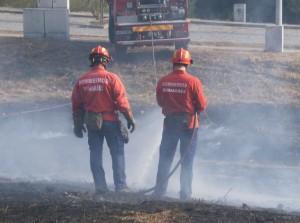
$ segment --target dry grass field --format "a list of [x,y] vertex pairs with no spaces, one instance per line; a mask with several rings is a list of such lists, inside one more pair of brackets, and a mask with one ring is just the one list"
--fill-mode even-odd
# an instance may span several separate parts
[[[188,71],[201,79],[208,102],[208,109],[200,116],[207,132],[212,128],[216,130],[229,127],[234,134],[217,139],[222,141],[222,148],[207,146],[212,142],[205,138],[201,138],[201,145],[205,148],[200,155],[208,162],[213,156],[214,161],[205,164],[225,167],[224,160],[237,168],[245,167],[243,162],[247,162],[247,167],[251,169],[255,168],[260,170],[268,168],[276,169],[280,165],[280,170],[290,168],[295,172],[295,178],[285,178],[276,182],[280,187],[291,186],[300,188],[297,179],[299,175],[300,157],[299,147],[300,135],[300,53],[270,53],[254,51],[210,49],[195,46],[190,48],[194,63]],[[97,43],[107,47],[114,60],[109,64],[108,69],[120,76],[126,86],[129,98],[141,128],[143,124],[141,111],[147,111],[157,107],[154,94],[156,81],[161,76],[171,71],[170,57],[172,48],[164,47],[155,47],[155,62],[154,64],[151,48],[130,49],[126,56],[116,54],[112,46],[106,42],[84,41],[65,41],[16,38],[18,37],[0,37],[0,108],[1,124],[9,123],[10,114],[13,118],[25,112],[42,109],[69,103],[73,86],[77,78],[89,69],[88,54]],[[176,202],[176,200],[160,201],[152,201],[137,194],[121,195],[110,194],[105,200],[92,197],[89,191],[80,187],[26,182],[20,182],[7,178],[0,178],[0,222],[159,222],[300,222],[299,213],[286,212],[281,209],[252,209],[246,204],[240,207],[235,207],[209,203],[199,200],[187,203]],[[252,160],[239,160],[235,156],[242,145],[248,143],[253,136],[257,137],[255,143],[260,153],[254,154]],[[273,185],[272,176],[265,176]],[[8,132],[2,131],[2,141]],[[5,146],[1,150],[10,149]]]

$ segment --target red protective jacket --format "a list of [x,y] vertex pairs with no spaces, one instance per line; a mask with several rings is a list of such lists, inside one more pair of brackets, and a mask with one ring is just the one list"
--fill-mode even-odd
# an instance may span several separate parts
[[[158,82],[156,90],[156,97],[158,105],[162,107],[162,114],[167,115],[174,113],[186,113],[190,114],[199,113],[206,108],[206,98],[204,94],[202,89],[202,85],[199,79],[191,75],[184,71],[180,70],[174,70],[169,74],[161,78]],[[193,128],[194,118],[191,121],[189,128]],[[199,123],[197,119],[195,127],[199,127]]]
[[72,104],[73,118],[75,119],[79,117],[81,110],[82,105],[85,110],[96,112],[103,112],[103,120],[108,120],[112,121],[117,120],[117,116],[113,112],[117,110],[121,112],[124,112],[130,109],[130,105],[127,98],[125,88],[122,82],[118,76],[105,70],[104,67],[93,67],[92,70],[83,75],[76,83],[73,90],[72,97]]

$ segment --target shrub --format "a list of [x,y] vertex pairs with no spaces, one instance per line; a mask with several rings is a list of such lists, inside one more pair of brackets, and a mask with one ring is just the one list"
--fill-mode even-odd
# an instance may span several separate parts
[[[101,14],[100,16],[101,11],[100,9],[101,1],[103,1],[103,6],[104,12],[108,12],[108,5],[106,1],[107,0],[70,0],[69,5],[70,3],[70,11],[78,12],[79,11],[91,12],[97,19],[100,19]],[[0,6],[4,7],[21,8],[33,8],[37,7],[37,0],[0,0]]]

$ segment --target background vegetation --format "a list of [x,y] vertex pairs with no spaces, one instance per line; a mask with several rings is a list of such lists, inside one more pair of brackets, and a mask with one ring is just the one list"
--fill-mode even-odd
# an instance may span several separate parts
[[[246,4],[246,13],[248,22],[266,22],[275,23],[276,9],[276,0],[196,0],[194,4],[195,4],[195,17],[203,19],[231,20],[233,20],[233,8],[234,4]],[[294,24],[300,24],[300,0],[283,0],[283,23]]]
[[[81,11],[88,11],[92,13],[95,17],[99,18],[100,14],[100,0],[70,0],[70,11],[76,12]],[[37,7],[37,0],[0,0],[0,7],[5,7],[24,8],[33,8]],[[108,11],[108,5],[106,1],[104,1],[104,11]]]
[[[211,19],[218,20],[233,20],[233,8],[234,4],[246,4],[247,18],[247,22],[260,22],[275,23],[275,14],[276,0],[189,0],[189,16],[192,18]],[[283,0],[283,23],[292,24],[300,24],[300,0]],[[90,11],[94,16],[99,17],[100,9],[100,0],[70,0],[70,11]],[[0,6],[23,8],[28,7],[37,7],[37,0],[0,0]],[[108,6],[105,0],[104,5],[104,11],[107,11]]]

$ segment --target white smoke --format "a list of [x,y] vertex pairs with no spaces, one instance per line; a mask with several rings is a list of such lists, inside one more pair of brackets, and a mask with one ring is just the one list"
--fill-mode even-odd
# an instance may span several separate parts
[[[256,158],[265,156],[273,150],[269,148],[260,148],[255,136],[241,130],[211,123],[202,125],[199,130],[199,138],[198,149],[194,163],[193,198],[225,204],[241,205],[245,203],[250,206],[276,208],[280,207],[286,210],[300,210],[300,196],[298,192],[300,181],[300,168],[296,166],[289,166],[282,164],[263,163]],[[34,114],[27,114],[12,118],[7,117],[1,120],[0,137],[0,177],[17,178],[32,180],[39,180],[83,182],[93,183],[89,162],[89,152],[86,134],[83,139],[78,139],[73,135],[70,108],[67,108]],[[137,191],[154,187],[158,162],[159,147],[161,139],[163,116],[159,108],[152,111],[147,111],[137,117],[137,127],[136,132],[130,135],[130,142],[125,147],[127,183],[132,190]],[[113,186],[111,159],[106,143],[104,143],[104,165],[108,185]],[[170,179],[168,189],[168,196],[178,197],[180,167]],[[268,134],[274,134],[278,137],[283,132],[276,129]],[[179,160],[179,151],[177,150],[173,165]],[[260,154],[263,150],[267,154]]]

